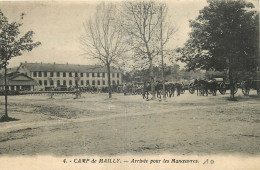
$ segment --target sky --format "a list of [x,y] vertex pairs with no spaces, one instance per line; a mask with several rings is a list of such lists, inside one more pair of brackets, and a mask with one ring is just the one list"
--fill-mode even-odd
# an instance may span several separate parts
[[[65,1],[44,1],[40,2],[30,1],[28,2],[19,1],[15,2],[0,2],[0,8],[9,21],[9,22],[16,21],[20,21],[21,12],[26,14],[22,21],[23,25],[21,28],[21,33],[25,33],[30,30],[35,32],[33,39],[35,41],[39,41],[43,44],[29,52],[26,52],[21,56],[16,57],[10,60],[10,64],[9,67],[14,67],[25,61],[30,62],[56,63],[85,64],[96,64],[97,61],[89,59],[82,53],[84,53],[79,42],[80,36],[84,34],[83,23],[89,20],[90,17],[94,15],[96,6],[101,1],[77,1],[73,2]],[[194,19],[198,16],[200,10],[207,5],[206,0],[172,0],[166,2],[168,6],[168,13],[171,23],[178,29],[171,40],[169,45],[173,47],[181,47],[188,38],[188,34],[190,31],[189,24],[189,20]],[[252,0],[256,2],[258,0]]]

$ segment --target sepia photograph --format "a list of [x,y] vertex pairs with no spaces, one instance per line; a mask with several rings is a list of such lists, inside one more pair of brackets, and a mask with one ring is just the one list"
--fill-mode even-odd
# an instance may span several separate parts
[[259,0],[127,0],[47,1],[0,1],[0,170],[28,169],[41,170],[54,169],[209,169],[232,169],[255,170],[260,169],[260,86]]

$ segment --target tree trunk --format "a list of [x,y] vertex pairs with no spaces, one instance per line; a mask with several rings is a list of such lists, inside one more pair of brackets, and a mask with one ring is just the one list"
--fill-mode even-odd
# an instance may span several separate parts
[[108,78],[108,90],[109,98],[112,98],[111,86],[111,82],[110,71],[110,65],[108,62],[107,64]]
[[8,91],[9,90],[7,84],[7,68],[8,67],[4,66],[4,70],[5,82],[5,86],[4,84],[5,88],[5,113],[6,119],[8,117],[8,113],[7,106],[8,102],[7,104],[8,99],[7,101]]
[[230,86],[230,99],[233,100],[235,99],[234,94],[234,88],[233,75],[232,71],[229,72]]
[[162,31],[163,33],[162,28],[162,6],[160,6],[161,17],[160,15],[161,19],[160,17],[161,23],[160,25],[161,29],[161,33],[160,31],[161,37],[160,35],[161,41],[161,50],[162,64],[162,77],[163,91],[163,99],[166,99],[165,89],[165,85],[164,70],[164,62],[163,58],[164,60],[163,51],[163,38],[162,33],[163,35]]
[[166,95],[165,84],[164,71],[164,66],[162,66],[162,76],[163,90],[163,99],[166,99]]
[[232,57],[229,57],[229,74],[230,88],[230,100],[235,100],[234,93],[234,89],[233,74],[233,67],[232,69],[233,62]]
[[154,71],[153,66],[152,59],[149,60],[150,64],[150,69],[151,83],[151,88],[152,96],[152,100],[155,99],[155,88],[154,75]]

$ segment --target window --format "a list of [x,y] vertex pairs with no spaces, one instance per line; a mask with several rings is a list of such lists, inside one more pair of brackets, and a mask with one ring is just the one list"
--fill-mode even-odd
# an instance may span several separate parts
[[97,77],[100,77],[100,73],[97,73]]
[[92,73],[92,77],[95,77],[95,73]]
[[117,73],[117,78],[119,78],[119,73]]
[[63,80],[63,85],[66,85],[66,80]]
[[37,72],[33,72],[33,77],[37,77]]
[[100,80],[98,80],[97,83],[97,85],[100,85]]
[[103,85],[105,85],[105,80],[103,80]]
[[95,80],[93,80],[92,83],[92,85],[95,85]]
[[117,80],[117,85],[119,85],[119,80]]
[[60,77],[60,72],[57,72],[57,77]]
[[66,72],[63,72],[63,77],[66,77]]
[[57,86],[60,86],[60,80],[57,80]]
[[89,85],[89,80],[87,80],[86,83],[86,85]]
[[78,77],[78,73],[75,72],[75,77]]
[[39,84],[42,85],[42,80],[39,80]]
[[115,81],[113,79],[113,85],[115,85]]
[[38,77],[42,77],[42,72],[38,72]]
[[75,86],[78,86],[78,82],[79,81],[75,80]]
[[47,72],[44,72],[44,77],[47,77]]
[[47,80],[44,80],[44,85],[47,86]]
[[53,75],[53,72],[50,72],[50,77],[53,77],[54,73]]
[[113,72],[112,75],[113,79],[115,76],[115,74]]
[[83,73],[80,73],[80,76],[83,77]]
[[69,77],[72,77],[72,72],[70,72],[69,75]]
[[70,80],[69,83],[70,87],[72,84],[72,80]]
[[105,77],[105,73],[102,73],[102,77]]
[[53,86],[54,84],[53,80],[50,80],[50,85]]
[[81,84],[83,87],[84,83],[83,80],[81,80]]
[[89,73],[86,73],[86,76],[89,77]]

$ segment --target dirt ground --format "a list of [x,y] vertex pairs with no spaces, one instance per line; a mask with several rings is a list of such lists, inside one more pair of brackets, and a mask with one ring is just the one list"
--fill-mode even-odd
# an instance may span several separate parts
[[[9,116],[19,119],[18,121],[0,123],[0,155],[48,155],[61,156],[84,155],[98,155],[102,156],[106,155],[129,154],[166,154],[197,155],[201,156],[207,154],[237,154],[260,155],[260,97],[256,95],[256,92],[252,92],[250,96],[243,96],[240,89],[237,95],[238,101],[227,101],[230,94],[213,96],[198,96],[186,93],[178,97],[169,98],[165,101],[161,100],[149,101],[143,100],[141,96],[137,95],[133,95],[113,94],[113,99],[108,99],[106,94],[85,94],[79,99],[73,99],[73,95],[61,96],[54,96],[53,100],[44,95],[10,96],[8,105],[9,111]],[[0,98],[0,117],[4,112],[4,99],[2,95]]]

